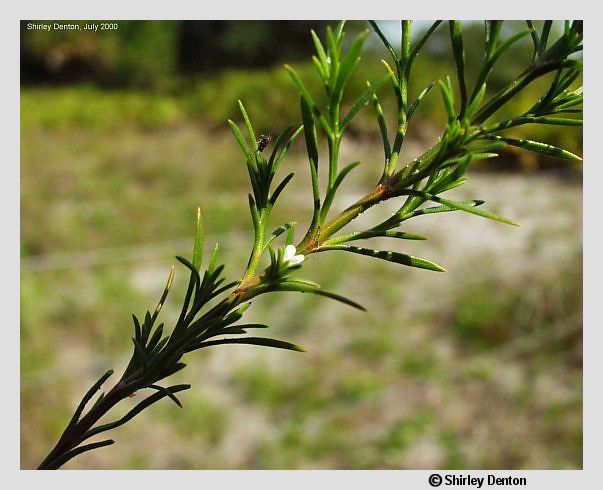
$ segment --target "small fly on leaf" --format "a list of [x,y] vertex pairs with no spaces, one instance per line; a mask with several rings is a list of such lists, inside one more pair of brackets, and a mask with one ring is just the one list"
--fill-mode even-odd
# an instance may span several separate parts
[[262,152],[271,141],[271,134],[267,135],[261,134],[260,137],[257,142],[259,152]]

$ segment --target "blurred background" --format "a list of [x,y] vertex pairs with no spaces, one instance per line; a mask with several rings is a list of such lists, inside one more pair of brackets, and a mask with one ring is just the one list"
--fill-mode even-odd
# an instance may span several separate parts
[[[429,235],[429,242],[387,244],[394,249],[431,259],[449,269],[445,275],[333,252],[304,263],[303,276],[361,302],[369,310],[365,315],[327,299],[280,293],[256,300],[248,319],[271,324],[274,337],[302,344],[309,353],[282,352],[254,346],[223,346],[194,353],[176,380],[194,385],[182,398],[184,411],[165,400],[114,432],[115,446],[81,455],[65,468],[152,469],[387,469],[405,468],[542,469],[582,468],[582,173],[579,165],[523,152],[508,152],[486,165],[476,165],[466,185],[449,193],[451,197],[485,199],[489,209],[522,223],[519,229],[460,213],[433,215],[409,223],[404,230]],[[175,255],[190,256],[196,207],[203,207],[208,247],[219,240],[228,278],[240,278],[252,242],[247,206],[248,178],[241,156],[224,120],[239,117],[236,100],[242,98],[259,132],[277,134],[285,124],[299,121],[298,94],[281,64],[290,62],[316,94],[321,88],[311,62],[310,27],[322,35],[328,21],[119,21],[117,31],[36,31],[21,24],[21,468],[35,468],[56,441],[85,390],[108,368],[123,369],[130,355],[131,313],[142,314],[157,303]],[[373,114],[362,111],[342,148],[342,162],[364,162],[346,182],[333,212],[342,209],[370,188],[380,176],[382,151]],[[282,172],[296,171],[296,176],[274,215],[274,224],[296,219],[300,231],[310,218],[311,204],[307,164],[301,141],[284,161]],[[410,90],[415,96],[427,83],[453,72],[447,27],[439,27],[413,69]],[[420,107],[410,131],[405,157],[417,156],[435,141],[447,119],[438,93],[434,90]],[[383,73],[379,60],[388,55],[371,33],[360,68],[349,84],[349,102]],[[550,126],[520,128],[509,134],[546,141],[582,155],[581,129]],[[490,89],[495,90],[510,81],[531,59],[529,35],[497,63]],[[464,23],[469,81],[476,77],[484,35],[480,21]],[[187,277],[181,266],[162,318],[174,322]],[[546,85],[537,82],[504,110],[512,114],[527,109]],[[399,22],[380,23],[392,42],[399,38]],[[521,22],[506,22],[503,38],[525,27]],[[350,22],[347,37],[368,27],[366,22]],[[388,216],[393,203],[365,218]],[[392,108],[392,96],[382,89],[383,106]],[[430,23],[416,22],[418,34]]]

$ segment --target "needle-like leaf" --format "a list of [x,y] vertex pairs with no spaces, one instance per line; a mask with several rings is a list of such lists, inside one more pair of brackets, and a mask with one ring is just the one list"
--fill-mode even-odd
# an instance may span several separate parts
[[232,338],[209,341],[206,341],[199,344],[198,347],[201,348],[217,345],[232,344],[249,344],[269,347],[302,352],[306,352],[303,348],[297,345],[287,342],[279,340],[259,337],[246,337],[242,338]]
[[459,118],[463,118],[467,107],[467,91],[465,81],[465,53],[463,43],[461,21],[455,20],[450,22],[450,32],[454,57],[457,73],[457,77],[459,86],[460,100],[460,105]]
[[516,147],[522,148],[530,151],[568,160],[582,160],[580,157],[566,150],[547,144],[535,141],[522,139],[523,140],[518,139],[508,138],[500,136],[491,136],[487,138],[497,141],[500,141]]
[[425,199],[440,203],[452,208],[460,210],[486,218],[515,226],[520,226],[519,224],[506,218],[501,217],[489,212],[476,208],[475,206],[469,205],[464,201],[455,201],[442,198],[426,192],[415,190],[406,190],[402,193],[409,195],[424,197]]
[[372,257],[412,267],[441,272],[445,272],[446,270],[437,264],[428,260],[406,254],[390,251],[385,251],[369,249],[347,245],[328,245],[321,247],[321,251],[336,250],[348,252]]
[[360,96],[346,115],[341,123],[340,128],[341,131],[346,130],[345,129],[360,110],[370,101],[372,96],[383,86],[383,84],[389,80],[391,75],[389,73],[381,79],[374,85],[369,85]]
[[204,230],[203,225],[203,218],[200,206],[197,209],[197,216],[195,232],[195,237],[193,251],[193,260],[192,265],[198,270],[202,263],[203,251]]

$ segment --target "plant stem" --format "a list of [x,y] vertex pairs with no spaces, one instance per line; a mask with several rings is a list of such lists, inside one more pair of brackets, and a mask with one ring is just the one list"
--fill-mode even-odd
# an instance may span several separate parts
[[265,207],[260,213],[258,222],[256,228],[256,235],[254,239],[254,244],[248,266],[242,279],[242,283],[249,281],[254,275],[257,267],[260,261],[264,251],[264,243],[266,232],[266,226],[268,219],[269,212],[266,211]]
[[336,217],[321,228],[315,235],[305,238],[297,247],[297,252],[305,255],[315,252],[320,247],[320,242],[325,240],[331,236],[365,211],[374,205],[389,198],[386,193],[386,186],[380,183],[375,187],[373,191],[356,202],[343,211]]
[[341,141],[341,136],[336,134],[332,138],[328,138],[329,167],[329,177],[328,190],[330,191],[334,185],[337,175],[339,156]]

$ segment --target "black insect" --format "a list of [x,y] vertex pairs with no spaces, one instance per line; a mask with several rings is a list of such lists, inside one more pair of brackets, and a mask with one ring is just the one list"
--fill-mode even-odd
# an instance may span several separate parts
[[262,152],[271,141],[271,134],[267,135],[261,134],[259,140],[257,141],[258,151]]

